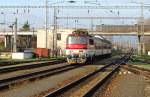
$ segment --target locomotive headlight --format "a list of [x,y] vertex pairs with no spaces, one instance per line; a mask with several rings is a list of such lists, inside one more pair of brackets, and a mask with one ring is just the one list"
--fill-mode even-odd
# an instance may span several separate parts
[[81,54],[80,57],[84,59],[85,57],[86,59],[86,54]]
[[70,50],[69,53],[70,54],[73,52]]
[[79,50],[79,52],[83,52],[83,50]]
[[73,57],[71,55],[67,55],[67,58],[70,59]]

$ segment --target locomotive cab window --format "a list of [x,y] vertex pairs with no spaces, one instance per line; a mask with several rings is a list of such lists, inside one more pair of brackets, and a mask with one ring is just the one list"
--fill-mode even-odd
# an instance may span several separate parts
[[81,37],[77,36],[69,36],[67,39],[67,43],[70,44],[87,44],[87,42],[86,37],[79,36]]
[[93,39],[89,39],[89,43],[90,45],[94,45],[94,40]]

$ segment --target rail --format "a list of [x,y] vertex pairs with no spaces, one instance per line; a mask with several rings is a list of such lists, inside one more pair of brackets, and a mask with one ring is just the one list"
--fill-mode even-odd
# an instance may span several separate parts
[[[70,65],[66,64],[66,65],[53,68],[49,69],[50,68],[47,69],[46,67],[46,70],[36,71],[37,72],[33,71],[35,72],[25,74],[12,77],[4,79],[1,79],[0,82],[0,90],[4,90],[3,89],[9,88],[9,86],[17,83],[22,82],[26,80],[30,80],[40,78],[44,78],[45,77],[50,76],[64,72],[77,68],[81,67],[81,65]],[[84,66],[83,64],[82,66]]]
[[92,97],[88,95],[92,95],[95,90],[98,84],[99,85],[103,83],[111,76],[117,71],[120,66],[121,65],[126,63],[129,59],[131,55],[132,54],[126,55],[119,60],[117,60],[114,62],[107,65],[106,65],[98,70],[87,75],[83,76],[83,77],[68,84],[63,87],[60,88],[54,91],[49,93],[50,94],[48,94],[43,97],[58,97],[66,92],[72,88],[76,86],[90,78],[95,75],[101,72],[107,70],[105,69],[115,65],[115,67],[112,71],[111,74],[110,72],[108,76],[107,76],[94,87],[83,96],[86,97]]

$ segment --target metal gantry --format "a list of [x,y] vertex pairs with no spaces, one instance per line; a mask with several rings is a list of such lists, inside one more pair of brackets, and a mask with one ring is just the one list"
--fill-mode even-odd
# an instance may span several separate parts
[[[145,50],[144,39],[144,12],[143,14],[144,9],[144,5],[143,0],[141,0],[141,7],[140,5],[141,13],[141,18],[139,19],[140,21],[140,31],[137,32],[138,42],[138,53],[139,55],[144,54],[145,54]],[[141,36],[143,39],[143,43],[141,40]],[[142,47],[143,47],[143,48],[142,49]]]

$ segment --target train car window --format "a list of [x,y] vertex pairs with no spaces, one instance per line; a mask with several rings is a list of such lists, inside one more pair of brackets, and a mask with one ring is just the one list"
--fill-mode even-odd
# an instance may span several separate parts
[[109,45],[109,49],[111,49],[111,45]]
[[89,43],[90,45],[94,45],[94,40],[93,39],[89,39]]
[[57,40],[61,40],[61,33],[57,33]]
[[105,45],[105,49],[109,48],[107,47],[109,46]]

